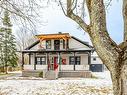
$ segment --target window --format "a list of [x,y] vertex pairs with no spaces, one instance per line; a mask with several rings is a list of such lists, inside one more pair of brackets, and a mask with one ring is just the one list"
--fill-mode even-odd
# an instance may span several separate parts
[[68,50],[69,48],[69,40],[67,38],[67,46],[66,46]]
[[96,61],[96,58],[93,58],[93,61]]
[[46,49],[51,49],[51,40],[46,40]]
[[80,65],[80,56],[75,56],[75,59],[74,58],[74,56],[71,56],[69,59],[69,64],[72,65],[74,64],[74,60],[75,62],[75,65]]
[[60,40],[54,40],[54,50],[60,50]]
[[46,58],[44,57],[36,57],[35,60],[36,64],[39,65],[45,65],[46,63]]
[[65,40],[63,38],[63,49],[65,49]]

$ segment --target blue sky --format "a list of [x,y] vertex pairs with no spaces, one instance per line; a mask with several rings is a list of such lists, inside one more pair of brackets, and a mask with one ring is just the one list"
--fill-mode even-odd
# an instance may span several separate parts
[[107,12],[107,28],[111,37],[112,39],[113,37],[113,40],[117,43],[121,43],[119,42],[123,41],[123,24],[122,9],[122,0],[113,0],[113,2],[111,6],[110,8],[109,6],[109,10]]
[[[37,30],[39,34],[55,33],[62,32],[67,32],[74,36],[75,36],[84,41],[90,42],[91,44],[88,34],[83,31],[83,30],[78,29],[77,30],[78,26],[74,21],[70,19],[65,16],[64,15],[61,9],[60,11],[60,8],[56,7],[58,5],[55,5],[51,7],[51,4],[49,8],[42,9],[41,12],[40,11],[42,17],[39,20],[43,22],[48,22],[43,24],[45,25],[39,25],[38,23],[37,28]],[[123,39],[123,29],[122,12],[122,0],[112,0],[112,3],[110,7],[108,8],[107,13],[107,28],[111,37],[116,43],[120,43]]]

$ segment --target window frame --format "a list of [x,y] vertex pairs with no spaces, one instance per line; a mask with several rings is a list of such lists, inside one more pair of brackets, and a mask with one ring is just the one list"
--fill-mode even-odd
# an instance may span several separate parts
[[[75,62],[75,65],[81,65],[81,56],[75,56],[75,61],[74,58],[74,56],[70,56],[69,59],[69,65],[74,65],[74,60]],[[73,61],[70,60],[73,58]],[[79,59],[79,60],[76,59],[80,58]],[[80,64],[77,64],[78,63]]]
[[[54,50],[60,50],[60,40],[58,39],[57,40],[54,40]],[[58,41],[58,43],[56,43]],[[57,46],[58,45],[58,46]],[[56,48],[57,47],[57,48]]]
[[96,57],[93,57],[93,61],[96,61],[97,60]]
[[[46,57],[44,56],[37,56],[39,57],[35,57],[35,61],[36,65],[46,65]],[[38,61],[38,59],[39,59],[39,60]],[[43,59],[44,59],[44,60],[43,61]]]
[[46,40],[46,49],[51,49],[52,45],[51,47],[51,40]]

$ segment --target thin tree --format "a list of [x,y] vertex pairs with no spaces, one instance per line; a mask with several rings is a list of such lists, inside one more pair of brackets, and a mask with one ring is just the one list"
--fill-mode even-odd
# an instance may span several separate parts
[[3,47],[2,49],[3,45],[3,34],[0,28],[0,68],[3,73],[4,71],[4,67],[3,54]]
[[17,58],[18,60],[16,53],[16,44],[14,35],[12,35],[12,28],[11,30],[12,25],[10,20],[9,13],[8,11],[5,11],[3,21],[3,27],[1,29],[1,33],[3,34],[2,41],[1,40],[2,48],[1,46],[2,50],[1,51],[3,55],[2,58],[3,61],[2,61],[4,65],[5,69],[6,74],[7,72],[7,67],[9,66],[13,67],[17,66]]

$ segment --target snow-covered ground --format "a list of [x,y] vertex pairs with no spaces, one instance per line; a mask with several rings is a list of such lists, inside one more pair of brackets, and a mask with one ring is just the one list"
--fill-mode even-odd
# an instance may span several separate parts
[[104,72],[102,73],[93,73],[94,76],[99,78],[60,78],[57,80],[48,80],[40,78],[25,78],[17,76],[11,77],[9,77],[5,79],[0,80],[0,95],[112,95],[112,83],[111,81],[109,72]]

